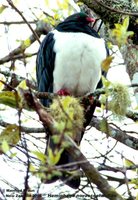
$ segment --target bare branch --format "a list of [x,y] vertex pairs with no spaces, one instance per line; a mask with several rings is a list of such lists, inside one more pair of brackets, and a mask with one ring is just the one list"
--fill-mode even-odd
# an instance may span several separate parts
[[[6,56],[0,59],[0,64],[2,64],[18,58],[21,57],[25,58],[24,57],[24,51],[30,46],[36,41],[36,37],[34,35],[33,33],[29,38],[25,39],[28,40],[30,44],[29,45],[29,46],[25,45],[24,44],[25,41],[23,41],[23,43],[18,47],[12,51]],[[36,29],[34,30],[40,38],[40,35],[44,33],[46,34],[52,29],[50,25],[46,23],[42,22],[39,22],[37,25]],[[25,56],[27,55],[26,53]]]
[[[24,21],[2,21],[1,23],[0,21],[0,25],[8,25],[6,26],[15,25],[26,24],[26,22]],[[29,24],[35,24],[39,21],[35,20],[33,21],[28,21]]]
[[28,152],[27,145],[25,138],[22,139],[24,139],[23,143],[24,141],[24,145],[23,145],[26,152],[25,154],[27,158],[27,166],[25,179],[24,184],[23,196],[22,200],[26,200],[27,194],[27,192],[29,188],[28,180],[29,182],[29,175],[30,161],[30,157]]
[[[42,126],[42,128],[33,128],[22,126],[21,127],[21,132],[30,133],[41,133],[45,132],[45,130]],[[8,127],[6,126],[11,125],[11,123],[8,123],[0,119],[0,126],[4,127]]]
[[115,189],[108,184],[107,180],[102,177],[96,168],[91,164],[90,163],[74,143],[75,142],[71,141],[72,142],[70,147],[68,148],[68,152],[73,156],[76,161],[86,161],[86,163],[84,163],[84,162],[80,164],[81,167],[85,173],[88,178],[89,176],[89,180],[95,184],[96,184],[99,190],[103,193],[105,197],[109,198],[111,200],[123,200],[123,197],[116,192]]
[[[138,150],[138,139],[134,137],[130,136],[125,133],[124,132],[123,130],[119,129],[116,128],[109,124],[108,123],[108,128],[110,133],[105,133],[109,136],[124,144],[133,149]],[[98,119],[94,117],[93,118],[90,124],[90,125],[95,127],[97,130],[101,131],[101,129],[100,125],[102,120]]]
[[11,0],[7,0],[7,1],[12,8],[21,16],[24,21],[28,26],[32,32],[38,42],[41,43],[39,39],[39,37],[35,31],[33,29],[26,19],[16,6],[15,6]]

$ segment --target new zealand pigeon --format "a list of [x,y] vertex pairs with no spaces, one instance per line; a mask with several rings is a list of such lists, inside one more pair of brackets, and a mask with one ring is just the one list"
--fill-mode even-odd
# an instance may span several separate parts
[[[81,12],[72,15],[67,18],[62,22],[57,25],[53,31],[49,32],[42,42],[39,49],[37,57],[36,68],[37,79],[38,87],[38,91],[43,92],[49,92],[61,94],[70,94],[74,96],[81,96],[91,92],[92,93],[94,92],[100,80],[101,76],[101,64],[103,60],[107,57],[108,52],[104,40],[100,38],[97,32],[89,25],[95,20],[86,14]],[[63,181],[68,185],[73,188],[78,188],[80,184],[80,176],[71,177],[71,175],[64,174],[59,178]],[[61,156],[60,160],[57,165],[66,164],[71,162],[75,162],[66,150],[64,150]],[[41,99],[41,101],[44,106],[48,106],[51,102],[46,99]],[[58,177],[54,177],[53,181],[57,180]]]

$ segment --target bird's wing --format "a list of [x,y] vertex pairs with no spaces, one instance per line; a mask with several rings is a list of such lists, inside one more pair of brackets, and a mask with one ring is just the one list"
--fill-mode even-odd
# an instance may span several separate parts
[[[38,91],[41,92],[53,92],[53,75],[54,65],[55,57],[55,53],[53,49],[54,43],[54,41],[53,37],[54,35],[51,31],[45,38],[42,42],[40,46],[40,48],[37,55],[36,66],[36,75],[38,86]],[[48,100],[46,99],[41,99],[42,104],[45,106],[49,105],[48,104]]]

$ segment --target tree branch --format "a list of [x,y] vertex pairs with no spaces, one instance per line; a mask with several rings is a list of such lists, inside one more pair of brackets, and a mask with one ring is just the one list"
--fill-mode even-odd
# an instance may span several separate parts
[[[126,133],[125,134],[123,130],[119,129],[116,128],[109,124],[108,123],[108,128],[107,132],[105,132],[107,135],[124,144],[129,147],[133,149],[138,150],[138,139],[128,135]],[[101,131],[101,127],[100,125],[102,122],[102,118],[101,120],[94,117],[93,118],[90,124],[90,125],[94,127],[98,130]]]
[[69,153],[73,156],[75,160],[79,162],[82,161],[83,161],[80,165],[83,170],[85,173],[88,178],[89,176],[89,180],[96,185],[97,185],[98,189],[104,194],[104,196],[111,200],[123,200],[123,197],[116,192],[115,189],[108,184],[107,180],[102,177],[98,171],[86,158],[81,152],[72,140],[71,142],[71,146],[67,149]]
[[[13,22],[9,21],[2,21],[1,23],[0,21],[0,25],[8,25],[6,26],[15,25],[26,24],[26,22],[24,21],[11,21]],[[39,21],[37,20],[33,20],[35,21],[28,21],[29,24],[35,24]]]
[[28,26],[32,32],[38,42],[41,43],[39,39],[39,37],[35,31],[33,29],[26,19],[23,15],[13,3],[11,0],[7,0],[7,1],[12,8],[21,16],[24,21]]
[[[80,151],[79,149],[69,136],[65,135],[64,136],[64,140],[67,144],[71,144],[70,145],[67,149],[68,152],[73,156],[76,161],[80,162],[80,166],[84,171],[87,177],[89,177],[89,180],[95,184],[96,184],[99,190],[103,193],[105,197],[109,198],[111,200],[123,200],[123,197],[116,192],[114,188],[109,185],[106,179],[103,178],[100,174],[94,167],[86,158]],[[41,105],[35,96],[32,96],[32,94],[25,94],[24,92],[24,97],[29,106],[31,106],[37,113],[40,119],[44,125],[45,126],[49,129],[51,134],[54,135],[54,134],[59,135],[58,131],[55,129],[54,124],[54,120],[49,113],[48,114],[42,105]]]
[[[36,37],[34,35],[33,33],[31,36],[21,43],[21,45],[12,51],[6,56],[0,59],[0,64],[2,64],[10,61],[15,59],[19,59],[19,57],[23,57],[24,59],[24,51],[36,41]],[[36,29],[34,30],[36,34],[37,32],[38,37],[40,37],[42,33],[43,34],[47,34],[50,30],[51,32],[52,27],[48,24],[44,22],[40,21],[37,25]],[[25,41],[29,41],[29,45],[25,45]],[[26,54],[25,55],[26,57]]]
[[[113,8],[107,5],[100,0],[95,0],[97,3],[98,4],[109,11],[112,12],[120,14],[127,15],[131,16],[138,17],[138,13],[136,12],[128,12],[116,9]],[[83,2],[85,1],[83,0],[82,0]]]
[[[21,132],[30,133],[44,133],[45,131],[46,130],[42,127],[43,128],[32,128],[23,126],[19,127],[21,128]],[[10,123],[8,123],[0,119],[0,126],[5,127],[9,126],[10,125],[12,124]]]

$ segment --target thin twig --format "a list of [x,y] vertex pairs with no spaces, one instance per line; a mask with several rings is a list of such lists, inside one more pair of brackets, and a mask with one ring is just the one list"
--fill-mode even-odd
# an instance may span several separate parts
[[[26,24],[26,22],[24,21],[10,21],[12,22],[8,21],[10,22],[6,21],[2,21],[4,22],[0,22],[0,25],[7,25],[7,26],[11,25],[15,25]],[[28,21],[29,24],[35,24],[39,21],[34,20],[36,21]]]
[[24,137],[24,145],[23,146],[26,152],[25,154],[27,158],[27,166],[25,180],[24,185],[23,196],[22,200],[26,200],[27,194],[29,187],[28,183],[29,177],[30,162],[30,157],[28,151],[26,140]]
[[[44,133],[45,131],[46,130],[42,127],[43,128],[37,128],[39,127],[33,128],[29,127],[21,126],[21,132],[30,133]],[[5,127],[6,127],[13,124],[9,123],[8,123],[4,121],[1,119],[0,120],[0,126]]]
[[11,0],[7,0],[7,1],[12,8],[21,16],[24,21],[28,26],[34,35],[37,41],[41,44],[41,43],[37,34],[33,29],[26,19],[16,6],[15,6]]

